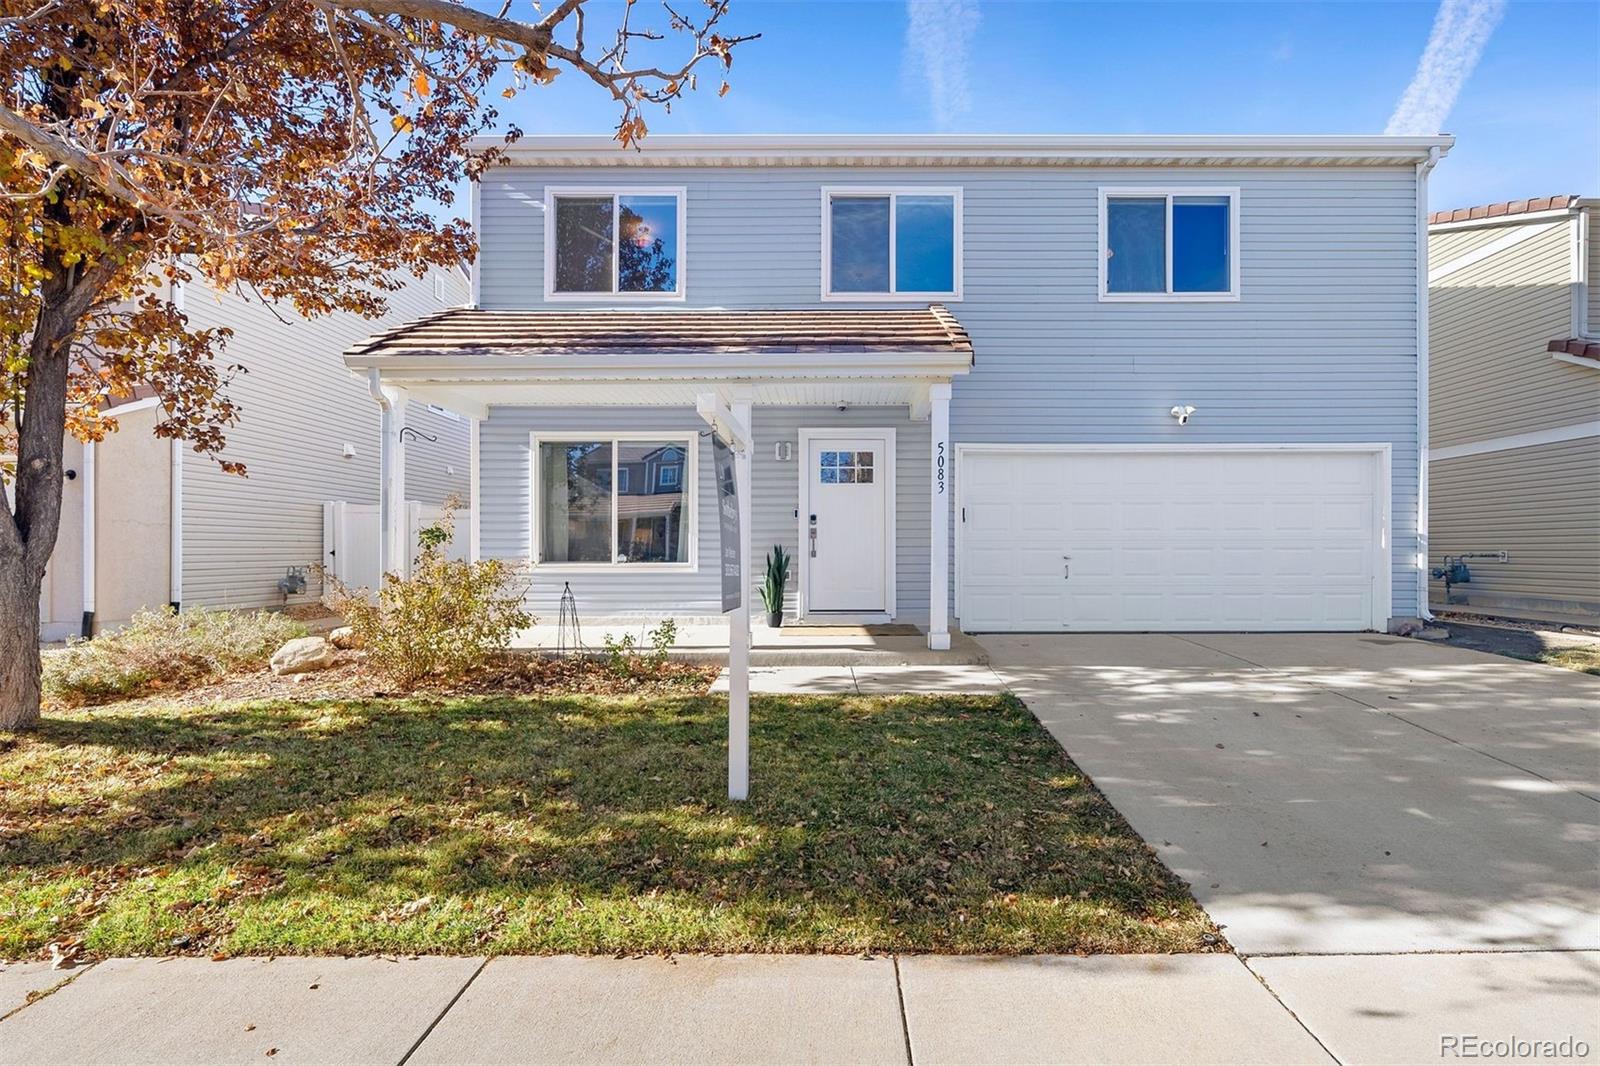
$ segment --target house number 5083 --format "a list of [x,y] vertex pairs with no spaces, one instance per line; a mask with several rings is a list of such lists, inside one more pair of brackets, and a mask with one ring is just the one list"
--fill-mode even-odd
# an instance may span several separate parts
[[946,445],[943,440],[937,443],[936,468],[936,486],[937,494],[943,495],[946,490],[946,464],[945,453]]

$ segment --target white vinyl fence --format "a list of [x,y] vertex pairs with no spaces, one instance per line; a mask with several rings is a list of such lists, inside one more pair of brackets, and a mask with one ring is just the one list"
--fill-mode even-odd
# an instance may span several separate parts
[[[327,501],[324,506],[323,561],[326,572],[352,590],[359,588],[377,590],[381,581],[379,570],[380,522],[378,505],[352,504],[342,501]],[[417,539],[420,531],[438,522],[444,514],[441,507],[407,501],[408,528],[406,542],[413,558],[417,551]],[[446,548],[446,554],[453,559],[467,559],[471,509],[457,509],[454,514],[455,528],[454,535]]]

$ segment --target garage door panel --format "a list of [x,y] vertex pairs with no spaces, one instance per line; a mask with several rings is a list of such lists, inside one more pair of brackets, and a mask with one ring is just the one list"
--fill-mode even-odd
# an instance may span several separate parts
[[1387,580],[1387,561],[1378,574],[1374,544],[1381,473],[1373,452],[1322,452],[1264,448],[1259,451],[1094,451],[982,452],[963,456],[959,477],[967,516],[962,529],[962,624],[971,631],[1093,629],[1362,629],[1372,627],[1380,582]]

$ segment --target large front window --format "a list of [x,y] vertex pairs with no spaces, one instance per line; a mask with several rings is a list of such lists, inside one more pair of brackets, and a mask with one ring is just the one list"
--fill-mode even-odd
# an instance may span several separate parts
[[682,295],[682,233],[683,193],[679,190],[648,189],[628,192],[597,192],[589,190],[551,190],[547,196],[548,228],[554,239],[547,238],[546,295],[550,299],[677,298]]
[[825,220],[824,296],[837,299],[961,297],[961,196],[959,190],[907,190],[829,189],[824,192]]
[[608,438],[536,441],[536,557],[540,563],[595,564],[690,564],[693,471],[686,477],[684,468],[693,463],[693,439]]

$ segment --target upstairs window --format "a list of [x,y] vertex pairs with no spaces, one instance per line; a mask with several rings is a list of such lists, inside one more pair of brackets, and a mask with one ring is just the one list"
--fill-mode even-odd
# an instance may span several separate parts
[[1100,200],[1100,295],[1102,300],[1237,300],[1239,288],[1237,188],[1189,188],[1185,189],[1102,189]]
[[683,298],[683,189],[650,188],[629,190],[553,189],[546,193],[545,297],[554,300],[654,300]]
[[833,189],[824,189],[823,290],[824,299],[959,299],[961,294],[962,197],[960,189]]

